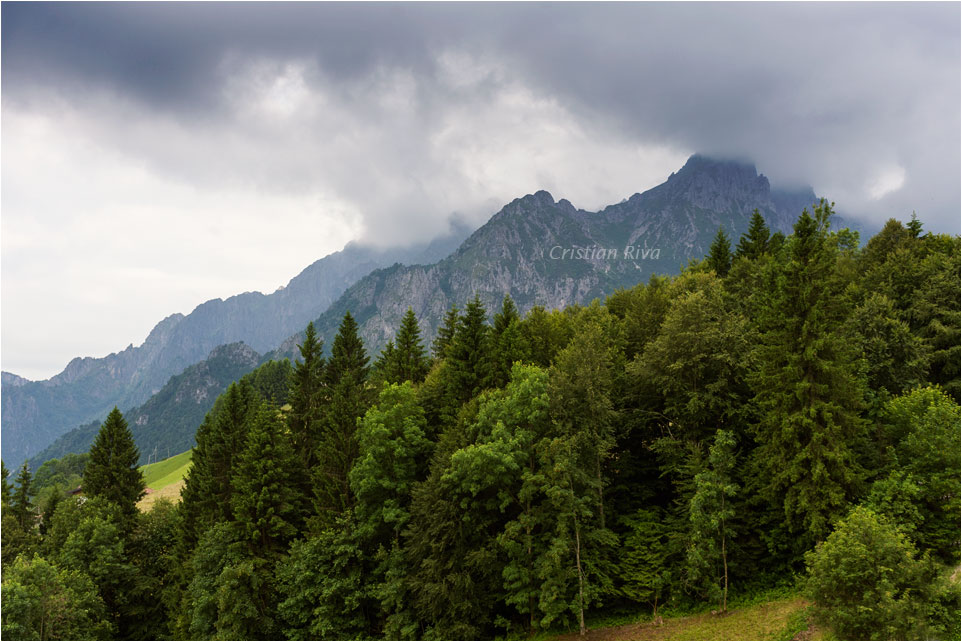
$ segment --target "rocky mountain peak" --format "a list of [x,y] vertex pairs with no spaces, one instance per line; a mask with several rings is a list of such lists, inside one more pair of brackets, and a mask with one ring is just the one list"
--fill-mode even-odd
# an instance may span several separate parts
[[754,164],[733,160],[719,160],[700,155],[691,156],[685,166],[666,181],[661,187],[674,197],[681,197],[694,205],[707,209],[718,209],[722,200],[769,200],[771,188],[768,179],[763,175],[758,174]]

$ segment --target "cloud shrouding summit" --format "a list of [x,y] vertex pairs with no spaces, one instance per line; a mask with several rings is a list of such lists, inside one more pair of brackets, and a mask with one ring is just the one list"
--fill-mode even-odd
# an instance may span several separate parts
[[[660,183],[693,152],[750,159],[778,185],[810,184],[848,213],[882,220],[916,211],[932,229],[959,232],[959,5],[728,5],[222,4],[4,4],[3,8],[3,368],[29,376],[49,377],[77,354],[103,354],[142,339],[159,318],[210,298],[253,289],[272,291],[314,260],[356,237],[378,244],[404,243],[442,232],[452,212],[479,224],[509,199],[541,188],[591,210]],[[71,337],[54,332],[64,319],[71,319]]]

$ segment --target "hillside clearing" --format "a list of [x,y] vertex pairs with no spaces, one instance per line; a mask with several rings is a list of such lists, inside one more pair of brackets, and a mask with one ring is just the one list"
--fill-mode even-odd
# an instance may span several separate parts
[[[727,615],[720,616],[707,613],[665,619],[661,627],[649,621],[624,625],[590,629],[584,639],[576,634],[570,634],[557,638],[563,640],[578,640],[582,639],[601,640],[779,640],[793,635],[790,639],[821,640],[821,631],[814,627],[802,629],[802,613],[810,604],[803,598],[796,596],[740,608],[730,609]],[[790,627],[797,624],[799,630],[791,631]]]
[[184,480],[182,479],[177,482],[169,485],[146,495],[136,504],[140,511],[145,512],[149,511],[155,502],[162,498],[170,500],[176,504],[181,500],[180,493],[185,484]]
[[192,450],[189,450],[158,462],[139,467],[143,474],[146,486],[156,491],[160,490],[183,479],[191,466]]

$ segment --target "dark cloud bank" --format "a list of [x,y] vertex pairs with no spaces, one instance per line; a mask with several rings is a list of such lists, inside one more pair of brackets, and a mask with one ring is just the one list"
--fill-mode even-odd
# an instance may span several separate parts
[[[3,88],[5,101],[30,101],[33,88],[52,85],[68,96],[82,95],[95,87],[111,88],[153,110],[194,121],[217,121],[226,108],[221,87],[235,65],[253,58],[311,60],[308,81],[350,86],[385,68],[405,70],[422,83],[419,109],[427,119],[450,97],[437,83],[439,53],[455,50],[494,62],[538,95],[548,96],[578,117],[641,145],[661,145],[719,156],[750,158],[778,184],[809,183],[853,213],[880,219],[917,210],[923,219],[946,231],[959,231],[960,122],[959,7],[958,3],[757,4],[420,4],[31,4],[3,4]],[[472,96],[484,110],[483,82]]]

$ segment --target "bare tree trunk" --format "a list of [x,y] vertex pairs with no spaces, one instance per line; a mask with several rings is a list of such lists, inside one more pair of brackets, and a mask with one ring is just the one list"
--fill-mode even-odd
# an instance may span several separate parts
[[[725,533],[725,522],[723,518],[721,521],[722,547],[722,554],[724,570],[724,579],[723,598],[722,613],[727,612],[728,573],[727,568],[726,540]],[[724,511],[724,498],[723,496],[722,505]]]
[[584,617],[584,589],[583,587],[584,581],[580,558],[580,529],[576,516],[575,521],[576,551],[576,565],[578,574],[579,588],[579,624],[581,637],[586,634],[586,629]]
[[534,603],[531,582],[533,577],[532,558],[532,538],[530,522],[530,510],[531,512],[530,500],[527,500],[525,511],[528,517],[526,521],[527,556],[528,578],[528,596],[529,618],[529,634],[534,634]]

